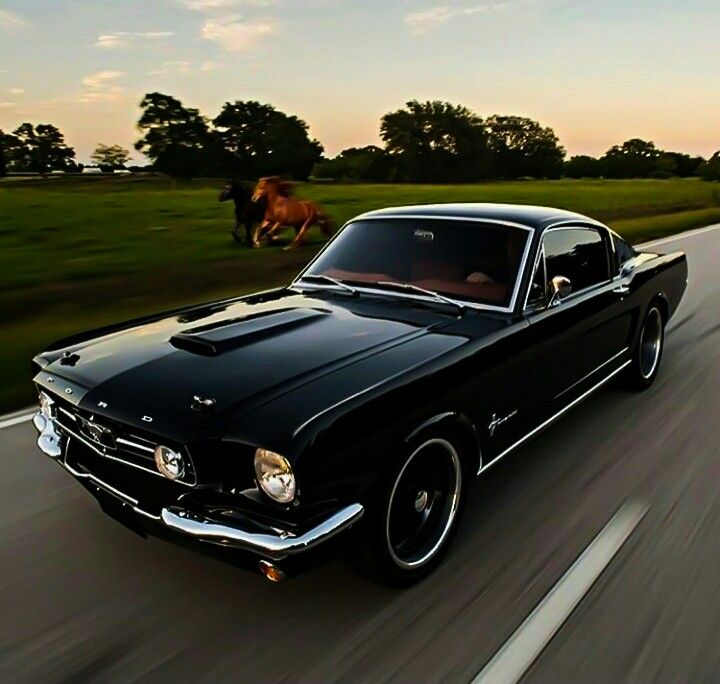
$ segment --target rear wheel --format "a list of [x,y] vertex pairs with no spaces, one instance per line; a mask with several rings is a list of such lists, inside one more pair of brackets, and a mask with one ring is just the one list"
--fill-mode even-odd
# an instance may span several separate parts
[[658,373],[663,353],[665,336],[665,323],[663,315],[656,301],[649,308],[645,316],[638,340],[634,349],[632,361],[626,373],[626,379],[631,389],[643,390],[652,385],[656,378]]
[[385,583],[398,586],[409,585],[428,575],[438,564],[449,543],[458,523],[463,493],[463,466],[458,448],[450,436],[437,434],[417,441],[408,452],[408,456],[396,466],[385,480],[379,505],[373,513],[367,530],[366,547],[370,569],[375,578]]

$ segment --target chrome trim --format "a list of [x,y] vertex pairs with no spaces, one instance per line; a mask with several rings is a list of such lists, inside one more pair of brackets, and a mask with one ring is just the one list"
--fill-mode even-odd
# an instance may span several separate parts
[[544,273],[543,276],[545,283],[545,295],[547,299],[547,270],[545,260],[545,251],[541,236],[539,247],[533,267],[528,283],[523,306],[523,312],[528,311],[528,301],[532,286],[533,280],[541,259],[543,260],[543,269]]
[[101,488],[123,500],[125,504],[131,506],[132,510],[137,513],[154,521],[159,522],[161,517],[150,513],[138,507],[139,501],[119,490],[113,487],[100,478],[88,472],[77,471],[65,462],[58,460],[58,463],[74,477],[77,479],[86,479]]
[[[383,216],[367,216],[362,214],[345,223],[295,278],[290,284],[288,288],[294,288],[302,276],[319,258],[324,252],[347,227],[355,222],[373,220],[440,220],[482,223],[512,227],[524,230],[529,233],[521,261],[518,268],[516,281],[509,305],[505,307],[483,304],[469,300],[457,300],[452,297],[443,296],[457,305],[484,311],[495,311],[505,313],[513,313],[525,272],[525,268],[533,240],[532,239],[535,229],[527,225],[498,219],[437,215],[412,214]],[[423,301],[437,301],[433,298],[425,297],[408,293],[398,293],[385,290],[376,290],[371,287],[366,288],[353,283],[352,287],[361,292],[369,292],[373,294],[389,295],[404,299],[411,298]],[[319,284],[310,286],[319,289],[327,289],[332,286],[323,286]]]
[[48,456],[54,459],[59,459],[63,452],[65,437],[57,432],[57,424],[53,419],[46,416],[41,412],[37,412],[33,418],[33,423],[36,429],[40,433],[36,442],[39,449]]
[[[528,300],[532,283],[532,279],[541,253],[544,260],[545,258],[544,238],[547,233],[563,230],[581,229],[590,230],[596,230],[602,234],[601,230],[605,230],[614,252],[614,244],[612,240],[611,231],[606,225],[589,218],[580,218],[578,219],[569,219],[550,224],[539,231],[538,251],[533,269],[527,284],[523,308],[524,312],[528,310]],[[616,273],[606,280],[587,287],[572,293],[567,297],[563,299],[563,302],[569,301],[577,295],[582,294],[596,287],[612,282],[618,278]],[[547,267],[545,264],[545,276],[547,279]],[[614,268],[608,269],[614,273]]]
[[479,471],[478,475],[484,472],[509,453],[529,439],[534,435],[552,423],[569,410],[599,388],[605,384],[632,362],[628,360],[599,382],[575,399],[562,409],[529,432],[524,436],[502,452]]
[[[103,457],[123,464],[164,479],[167,480],[158,470],[152,470],[126,460],[115,457],[99,449],[93,443],[71,430],[66,426],[58,423],[57,426],[62,431],[79,440],[98,454]],[[191,483],[180,480],[173,480],[177,483],[189,487],[195,487],[196,481]]]
[[142,445],[136,442],[122,438],[116,438],[116,444],[122,444],[136,448],[140,450],[148,452],[154,455],[154,448]]
[[629,350],[629,347],[625,347],[617,353],[607,360],[592,370],[568,387],[555,395],[554,399],[557,399],[567,393],[580,384],[589,378],[602,368],[604,367],[622,355]]
[[364,513],[364,507],[356,502],[339,510],[317,525],[299,536],[287,531],[281,531],[276,534],[254,532],[231,526],[226,523],[208,519],[176,507],[162,508],[161,520],[169,528],[209,543],[242,548],[255,552],[274,560],[281,560],[287,556],[306,551],[333,537],[360,519]]
[[60,411],[70,418],[71,419],[76,422],[78,417],[65,409],[59,405],[58,410]]

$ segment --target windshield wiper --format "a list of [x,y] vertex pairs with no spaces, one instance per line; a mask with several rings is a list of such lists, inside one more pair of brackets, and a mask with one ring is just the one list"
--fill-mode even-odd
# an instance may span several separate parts
[[307,274],[301,276],[298,280],[317,280],[329,283],[346,291],[354,295],[357,294],[357,290],[354,288],[338,279],[322,274]]
[[372,285],[378,285],[389,289],[393,288],[405,291],[413,292],[427,296],[441,302],[455,306],[463,313],[466,308],[464,304],[432,290],[429,290],[406,282],[378,281]]

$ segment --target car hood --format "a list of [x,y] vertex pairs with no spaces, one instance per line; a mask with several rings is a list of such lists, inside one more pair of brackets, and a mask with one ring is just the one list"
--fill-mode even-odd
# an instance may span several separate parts
[[[284,290],[279,294],[199,307],[105,334],[39,356],[36,360],[43,368],[37,381],[83,408],[147,429],[152,421],[154,431],[182,438],[220,431],[230,415],[237,417],[278,396],[353,363],[437,331],[451,323],[455,318],[435,308],[420,308],[404,302],[379,299],[352,299],[345,295],[309,295]],[[194,396],[213,401],[211,409],[198,406]]]

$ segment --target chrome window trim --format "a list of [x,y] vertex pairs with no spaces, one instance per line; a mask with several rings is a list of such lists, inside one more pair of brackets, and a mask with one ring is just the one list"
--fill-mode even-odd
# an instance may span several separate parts
[[[518,268],[516,280],[508,306],[499,306],[475,302],[471,300],[458,299],[445,295],[457,305],[483,311],[491,311],[503,313],[512,313],[515,309],[525,270],[527,261],[532,245],[532,239],[535,229],[525,224],[497,219],[440,215],[414,214],[407,215],[377,216],[367,216],[361,215],[346,222],[336,234],[299,273],[290,284],[290,288],[300,287],[308,289],[332,289],[331,285],[322,285],[318,283],[310,285],[297,283],[343,231],[351,224],[362,221],[391,220],[441,220],[482,223],[515,228],[525,230],[528,234],[523,254]],[[398,298],[434,302],[435,298],[409,293],[401,293],[353,284],[353,287],[359,291],[390,296],[394,296]]]
[[[553,224],[545,228],[540,234],[538,246],[538,258],[541,253],[545,258],[545,253],[543,240],[548,233],[566,230],[596,230],[602,236],[602,230],[606,230],[606,236],[612,245],[611,230],[603,224],[594,222],[588,219],[588,223],[584,224],[580,220],[572,221],[565,221]],[[562,304],[571,301],[580,295],[586,294],[592,290],[597,289],[612,283],[621,277],[613,270],[608,262],[609,271],[613,271],[606,280],[594,284],[572,293],[568,296],[562,299]],[[534,312],[538,310],[528,306],[528,302],[532,280],[537,264],[536,263],[528,281],[525,296],[523,309],[523,313]],[[545,265],[546,273],[547,278],[547,268]]]
[[608,382],[630,364],[633,360],[629,359],[608,375],[571,402],[527,433],[522,437],[499,454],[479,471],[478,475],[483,473],[505,456],[524,443],[536,434],[554,422],[572,408]]

